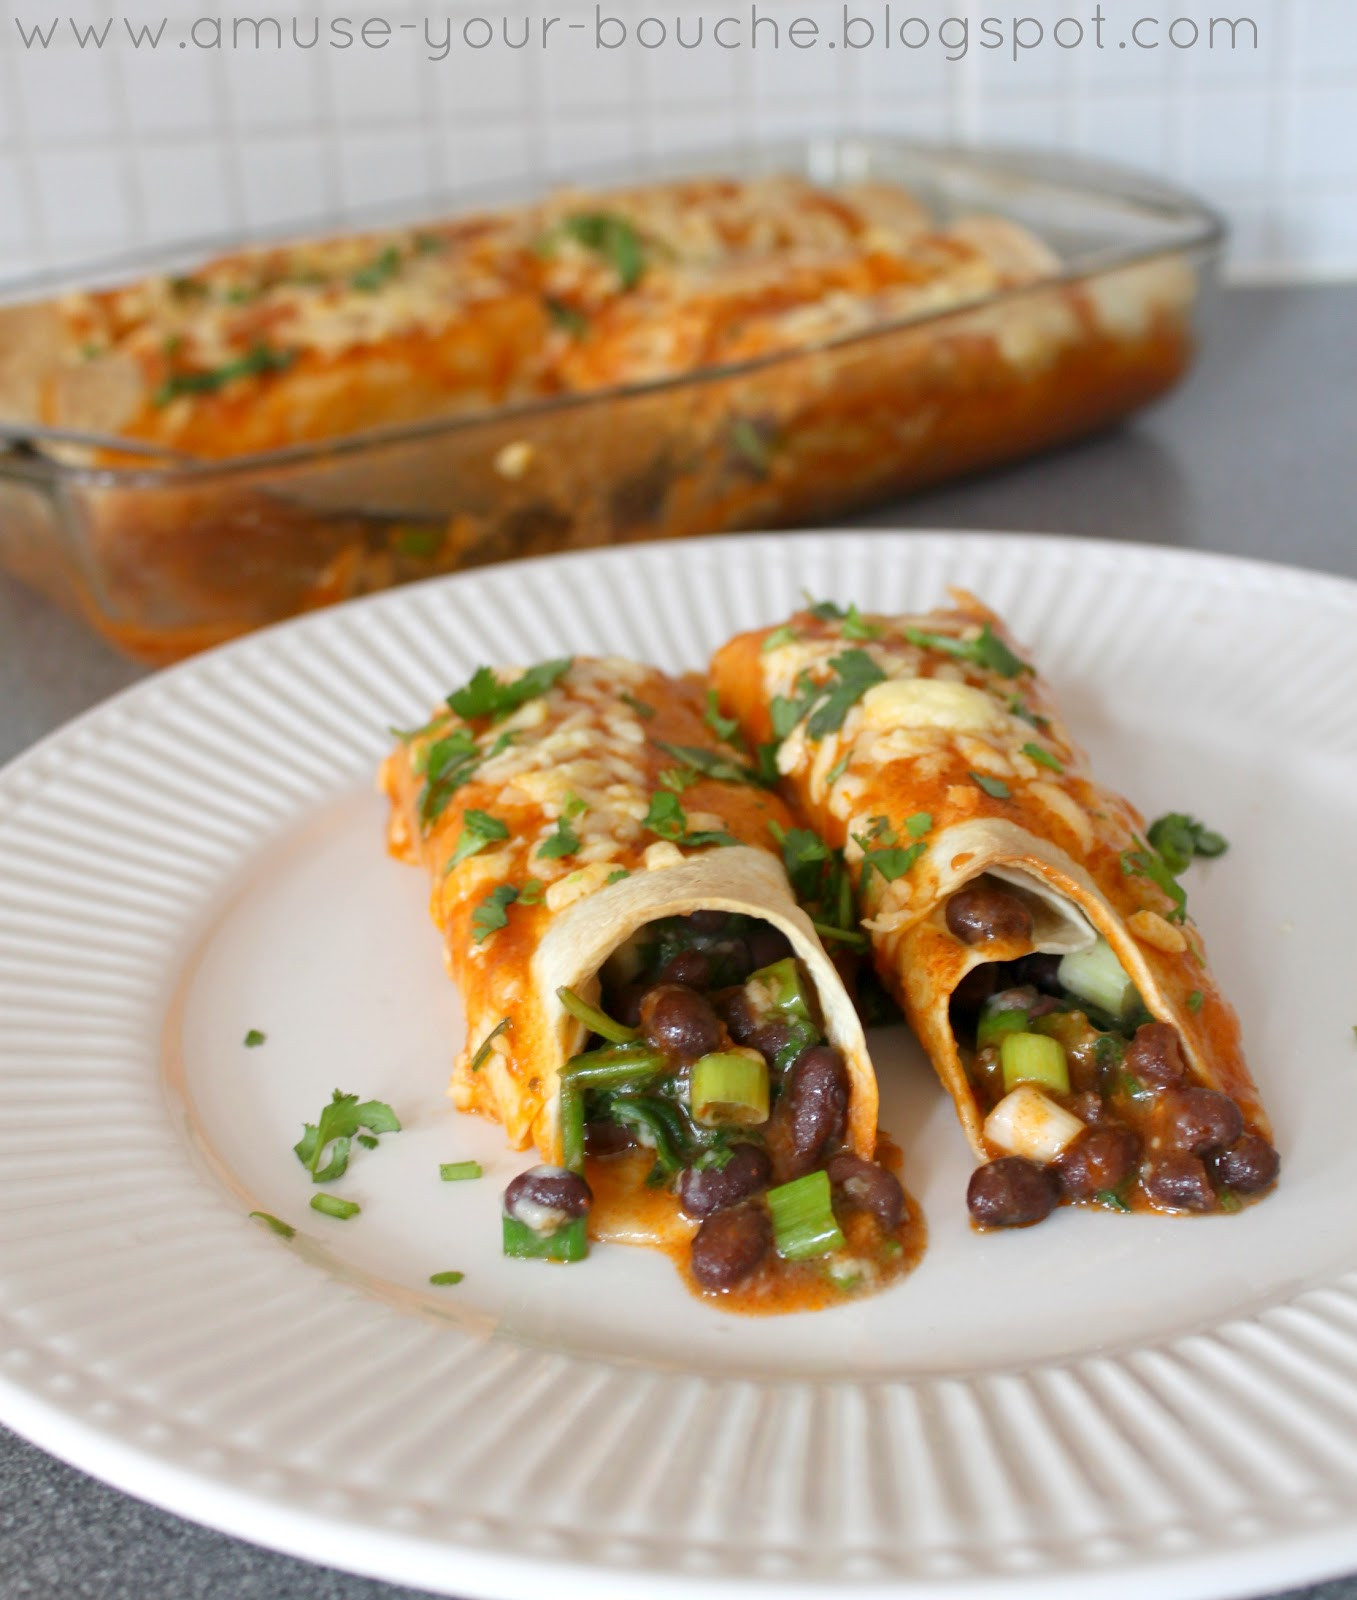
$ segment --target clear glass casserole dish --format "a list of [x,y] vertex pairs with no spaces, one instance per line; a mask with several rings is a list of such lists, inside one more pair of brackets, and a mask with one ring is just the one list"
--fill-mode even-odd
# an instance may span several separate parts
[[[875,182],[905,187],[942,224],[978,212],[1018,223],[1053,253],[1057,268],[1041,281],[755,357],[664,377],[213,461],[171,457],[137,445],[89,464],[99,443],[35,425],[0,424],[0,565],[82,612],[101,633],[135,657],[160,663],[296,612],[447,570],[552,550],[687,534],[812,522],[1074,439],[1114,422],[1172,387],[1191,361],[1203,291],[1224,240],[1220,220],[1188,196],[1123,172],[1065,157],[922,146],[890,138],[827,138],[590,177],[590,189],[687,173],[796,174],[824,188]],[[221,247],[201,246],[82,274],[87,283],[175,272]],[[57,295],[71,284],[51,278],[9,287],[10,304]]]

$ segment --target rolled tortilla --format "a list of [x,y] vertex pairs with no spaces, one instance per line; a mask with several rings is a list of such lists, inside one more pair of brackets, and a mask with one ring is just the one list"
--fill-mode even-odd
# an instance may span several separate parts
[[[406,739],[385,762],[379,782],[391,801],[388,840],[393,855],[428,868],[433,880],[430,914],[443,935],[446,964],[464,999],[468,1032],[452,1074],[450,1093],[457,1107],[499,1120],[516,1149],[535,1144],[546,1161],[561,1164],[560,1069],[584,1044],[587,1029],[556,998],[562,986],[595,1003],[604,961],[645,924],[707,908],[759,917],[786,935],[817,992],[829,1042],[844,1055],[851,1081],[845,1141],[856,1154],[871,1159],[877,1132],[877,1087],[857,1014],[806,913],[797,906],[768,826],[792,824],[780,797],[746,780],[740,754],[718,744],[703,719],[702,686],[618,658],[561,662],[552,683],[501,719],[463,720],[446,708],[427,728]],[[472,750],[465,779],[443,796],[430,774],[455,738]],[[509,833],[451,865],[474,812],[497,819]],[[688,757],[707,768],[677,794],[662,781]],[[567,855],[541,854],[565,820],[580,844]],[[647,823],[656,795],[669,796],[658,831]]]
[[[1186,913],[1181,891],[1147,843],[1145,820],[1129,802],[1098,784],[1038,678],[992,613],[973,597],[954,590],[955,608],[916,616],[866,617],[820,606],[779,627],[740,635],[717,652],[711,674],[722,707],[775,762],[788,798],[827,843],[841,850],[855,884],[876,967],[899,1002],[952,1098],[972,1150],[983,1161],[1002,1153],[985,1134],[985,1108],[964,1066],[950,1014],[952,996],[974,968],[1035,953],[1071,954],[1106,940],[1153,1018],[1176,1029],[1193,1084],[1219,1091],[1238,1104],[1248,1130],[1269,1139],[1268,1121],[1244,1060],[1237,1018],[1211,976],[1199,932]],[[947,927],[946,906],[953,893],[981,878],[1015,894],[1031,915],[1031,942],[966,944]],[[837,706],[823,696],[838,685]]]

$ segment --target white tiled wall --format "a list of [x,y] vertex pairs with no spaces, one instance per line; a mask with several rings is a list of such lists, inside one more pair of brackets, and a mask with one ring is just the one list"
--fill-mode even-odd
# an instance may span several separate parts
[[[179,45],[193,17],[274,16],[290,28],[296,0],[239,0],[0,0],[0,277],[170,240],[347,213],[378,202],[446,195],[464,186],[540,172],[569,176],[590,164],[832,128],[905,132],[930,138],[1060,146],[1140,165],[1197,189],[1235,223],[1234,269],[1239,275],[1357,275],[1357,0],[1102,0],[1106,48],[981,49],[979,27],[991,15],[1010,31],[1015,12],[1051,29],[1063,15],[1092,23],[1086,0],[891,0],[893,20],[963,18],[971,32],[964,59],[938,48],[763,50],[592,49],[594,0],[326,0],[295,13],[305,38],[314,20],[385,18],[396,31],[386,49],[205,51]],[[468,16],[560,19],[547,50],[466,49],[437,62],[401,23],[459,28]],[[1222,14],[1256,21],[1260,48],[1118,48],[1136,17],[1155,17],[1161,37],[1175,17],[1206,27]],[[702,19],[750,15],[751,0],[607,0],[602,10],[627,18]],[[817,19],[826,39],[841,40],[844,0],[757,0],[757,10],[786,24],[799,15]],[[158,50],[132,49],[120,28],[169,16],[172,30]],[[115,24],[105,48],[77,48],[65,17]],[[50,49],[22,48],[15,23],[43,23],[63,18]],[[884,0],[850,0],[848,9],[882,21]]]

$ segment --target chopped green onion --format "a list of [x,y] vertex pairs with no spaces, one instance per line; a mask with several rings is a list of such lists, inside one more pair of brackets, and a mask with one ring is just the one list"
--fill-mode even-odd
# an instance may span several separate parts
[[588,1252],[587,1219],[582,1217],[572,1219],[551,1233],[539,1233],[521,1221],[506,1215],[502,1219],[502,1240],[503,1254],[508,1257],[571,1262],[584,1259]]
[[1100,936],[1089,949],[1066,954],[1061,960],[1057,970],[1058,981],[1067,992],[1091,1003],[1114,1019],[1124,1019],[1139,1003],[1139,995],[1108,942]]
[[842,1248],[845,1242],[833,1210],[830,1181],[825,1171],[817,1170],[769,1191],[766,1198],[773,1223],[776,1249],[784,1259],[799,1260],[818,1256]]
[[505,1017],[487,1034],[470,1061],[470,1071],[474,1073],[480,1071],[490,1056],[494,1039],[511,1027],[511,1018]]
[[636,1040],[639,1036],[638,1030],[615,1021],[600,1009],[588,1003],[567,987],[562,986],[557,989],[557,997],[567,1012],[581,1022],[593,1033],[613,1044],[625,1044]]
[[296,1231],[294,1227],[271,1214],[260,1210],[256,1210],[249,1213],[250,1217],[261,1222],[277,1235],[289,1240],[295,1236]]
[[755,1125],[766,1121],[769,1113],[769,1076],[767,1062],[759,1052],[734,1049],[710,1053],[698,1059],[691,1068],[690,1099],[695,1120],[704,1126]]
[[347,1220],[360,1213],[361,1207],[356,1203],[327,1193],[321,1192],[312,1196],[310,1203],[313,1210],[338,1220]]
[[752,1000],[765,1002],[759,1009],[772,1008],[783,1014],[809,1022],[812,1018],[811,1007],[801,968],[796,958],[789,956],[754,972],[746,982],[746,988],[757,985],[758,989]]
[[1017,1007],[998,1009],[988,1007],[982,1012],[977,1025],[977,1048],[998,1043],[1007,1035],[1026,1031],[1028,1027],[1028,1014],[1025,1008]]
[[379,1139],[375,1136],[370,1134],[360,1133],[357,1136],[357,1142],[364,1148],[370,1150],[376,1149],[379,1144]]
[[992,798],[1004,800],[1011,798],[1011,792],[1006,783],[1001,780],[971,771],[968,776],[988,795]]
[[798,637],[796,629],[791,624],[785,624],[772,630],[765,638],[761,646],[761,653],[767,653],[796,641]]
[[456,1270],[449,1270],[435,1273],[430,1276],[429,1283],[434,1286],[455,1286],[464,1280],[464,1273]]
[[246,1048],[257,1048],[266,1042],[266,1034],[258,1029],[252,1028],[246,1032],[243,1043]]
[[1027,742],[1022,747],[1022,752],[1034,761],[1060,774],[1064,773],[1064,764],[1057,756],[1034,742]]
[[440,1164],[440,1180],[446,1182],[463,1181],[477,1179],[483,1176],[483,1169],[480,1163],[474,1160]]
[[1036,1084],[1063,1094],[1071,1092],[1065,1050],[1056,1039],[1028,1031],[1005,1034],[1000,1043],[1000,1059],[1006,1093],[1023,1083]]

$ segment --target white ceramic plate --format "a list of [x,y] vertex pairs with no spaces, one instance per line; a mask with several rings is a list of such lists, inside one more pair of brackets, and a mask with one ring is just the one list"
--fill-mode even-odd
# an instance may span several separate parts
[[[186,1516],[313,1559],[464,1596],[732,1594],[759,1584],[917,1594],[1143,1597],[1256,1593],[1357,1564],[1357,963],[1357,585],[1256,564],[1073,540],[847,533],[690,542],[506,566],[382,596],[275,629],[150,680],[58,734],[0,774],[0,1419],[72,1462]],[[441,1093],[462,1026],[418,873],[386,859],[373,775],[390,723],[411,724],[477,665],[604,649],[695,668],[730,631],[783,615],[802,589],[887,610],[934,604],[950,582],[971,587],[1004,612],[1041,662],[1103,775],[1152,813],[1186,808],[1227,833],[1232,851],[1188,880],[1225,991],[1235,997],[1286,1167],[1276,1196],[1236,1217],[1175,1220],[1065,1212],[1031,1233],[973,1236],[962,1203],[969,1159],[949,1105],[901,1029],[874,1038],[884,1111],[932,1230],[924,1264],[892,1293],[817,1316],[738,1320],[689,1299],[665,1258],[613,1246],[568,1271],[498,1256],[498,1193],[518,1165],[493,1127],[451,1112]],[[335,1086],[392,1101],[407,1130],[358,1155],[342,1187],[364,1210],[342,1225],[308,1211],[310,1186],[289,1148]],[[485,1182],[441,1185],[438,1162],[476,1156]],[[246,1218],[256,1206],[299,1225],[290,1245]],[[430,1289],[430,1272],[464,1270],[457,1289]]]

